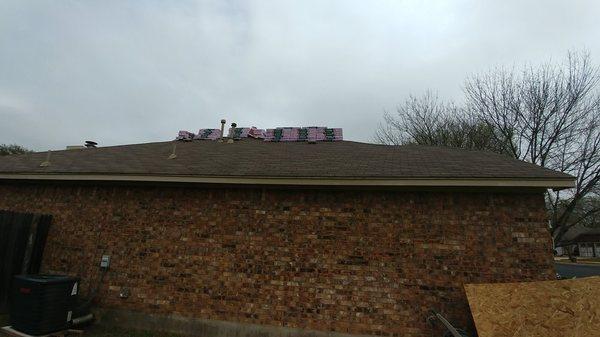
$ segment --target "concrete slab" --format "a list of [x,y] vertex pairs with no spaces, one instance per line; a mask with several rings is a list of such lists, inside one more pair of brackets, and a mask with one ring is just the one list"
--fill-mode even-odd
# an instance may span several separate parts
[[201,319],[176,315],[164,315],[150,314],[118,309],[103,309],[97,311],[98,323],[108,326],[116,326],[134,329],[171,332],[193,337],[373,337],[370,335],[358,335],[292,328],[211,320]]

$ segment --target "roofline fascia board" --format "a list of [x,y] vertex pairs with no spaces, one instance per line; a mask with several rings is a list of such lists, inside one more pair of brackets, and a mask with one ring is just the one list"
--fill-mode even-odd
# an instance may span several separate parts
[[286,177],[243,177],[191,176],[147,175],[133,175],[121,174],[117,175],[107,174],[0,174],[0,180],[42,180],[65,181],[101,181],[146,182],[189,183],[248,185],[291,185],[314,186],[361,186],[436,187],[520,187],[553,188],[558,189],[571,188],[575,186],[574,179],[550,179],[498,178],[411,178],[401,179],[379,178],[314,178],[306,177],[302,178]]

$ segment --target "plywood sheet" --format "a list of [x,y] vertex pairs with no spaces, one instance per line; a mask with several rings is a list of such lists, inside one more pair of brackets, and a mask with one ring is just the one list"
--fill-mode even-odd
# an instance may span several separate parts
[[512,337],[583,336],[587,337],[600,336],[600,277],[592,277],[570,280],[514,283],[482,284],[473,284],[465,285],[466,293],[479,337]]

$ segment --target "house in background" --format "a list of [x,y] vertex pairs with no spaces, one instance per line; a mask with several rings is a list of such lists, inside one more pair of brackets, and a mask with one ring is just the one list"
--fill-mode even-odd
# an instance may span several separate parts
[[562,241],[556,247],[557,255],[567,255],[567,249],[570,249],[572,256],[581,257],[600,257],[600,227],[588,227],[580,225],[572,228],[566,233]]
[[[573,186],[573,177],[497,154],[438,147],[378,145],[338,140],[331,131],[292,131],[281,129],[268,132],[269,142],[249,132],[235,132],[236,140],[217,137],[182,137],[187,140],[69,150],[0,157],[0,210],[52,215],[53,219],[43,257],[42,272],[80,275],[83,295],[98,287],[98,307],[106,317],[121,317],[122,324],[140,324],[142,315],[152,315],[152,322],[176,321],[177,328],[192,323],[197,334],[219,330],[230,335],[283,335],[309,330],[312,336],[327,336],[331,333],[400,336],[428,336],[441,334],[425,322],[431,308],[441,312],[457,326],[473,330],[463,284],[549,280],[555,276],[544,198],[546,188],[562,189]],[[110,255],[110,268],[105,278],[100,276],[99,263],[102,255]]]
[[578,251],[580,257],[600,257],[600,233],[596,234],[582,234],[578,236],[573,240],[573,244],[577,245],[576,251]]

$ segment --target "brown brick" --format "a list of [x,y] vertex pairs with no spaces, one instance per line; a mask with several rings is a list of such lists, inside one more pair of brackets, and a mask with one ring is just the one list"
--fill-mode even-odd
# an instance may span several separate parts
[[[529,193],[350,191],[152,187],[27,185],[0,185],[0,209],[54,214],[43,262],[43,271],[76,274],[83,278],[82,291],[84,295],[98,282],[100,254],[111,254],[111,268],[100,289],[100,305],[161,314],[175,313],[201,318],[354,333],[403,336],[427,336],[436,335],[424,321],[429,309],[439,310],[460,327],[471,327],[470,314],[462,285],[467,283],[523,281],[552,279],[554,272],[542,192]],[[132,295],[125,300],[118,297],[121,287],[128,287]]]

